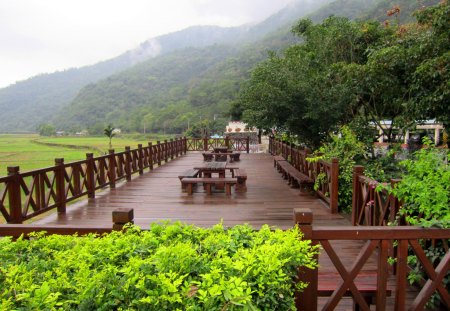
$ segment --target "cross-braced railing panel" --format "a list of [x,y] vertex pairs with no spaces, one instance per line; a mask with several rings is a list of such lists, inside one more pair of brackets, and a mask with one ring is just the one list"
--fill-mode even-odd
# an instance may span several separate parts
[[87,166],[85,162],[81,161],[80,162],[76,162],[65,165],[64,175],[65,183],[65,194],[67,202],[75,199],[86,194],[87,194],[86,179],[86,174]]
[[[345,296],[351,296],[361,310],[371,311],[366,299],[369,289],[373,295],[373,304],[377,310],[424,310],[432,294],[439,294],[442,308],[450,309],[450,294],[446,283],[450,273],[450,252],[448,245],[450,238],[450,229],[426,228],[407,226],[390,227],[386,226],[358,227],[326,227],[312,226],[312,216],[310,210],[298,209],[295,218],[304,234],[304,238],[312,240],[313,244],[321,245],[323,249],[317,260],[326,262],[322,272],[315,270],[304,270],[299,276],[300,280],[307,280],[311,284],[303,293],[299,293],[298,307],[307,311],[318,310],[317,301],[319,290],[323,291],[323,282],[328,286],[331,277],[336,277],[333,271],[337,272],[337,279],[321,310],[333,310]],[[410,255],[415,255],[421,263],[421,269],[424,273],[422,285],[413,299],[408,298],[409,285],[408,274],[411,270],[408,259]],[[346,243],[361,243],[360,251],[351,256],[349,252],[345,257],[338,256],[337,248],[345,247]],[[434,244],[445,240],[447,244],[443,255],[439,257],[429,254],[429,243]],[[390,262],[395,262],[396,269],[392,269]],[[391,251],[396,246],[396,252]]]
[[[381,184],[375,180],[369,178],[358,173],[354,173],[352,209],[354,225],[375,226],[381,226],[394,222],[400,207],[399,201],[392,195],[390,195],[385,186],[385,184]],[[396,181],[392,181],[390,185],[395,186]],[[404,221],[400,219],[400,223],[404,225]]]
[[85,195],[94,198],[96,190],[107,186],[114,187],[116,182],[122,179],[131,180],[131,175],[136,173],[143,174],[144,167],[152,169],[154,164],[160,165],[181,155],[186,152],[186,138],[167,141],[153,145],[149,143],[147,148],[139,145],[137,149],[131,150],[128,146],[124,152],[116,153],[111,149],[108,154],[96,157],[91,153],[86,154],[86,160],[64,164],[64,159],[55,159],[55,166],[23,173],[20,172],[19,167],[8,167],[8,176],[0,177],[0,212],[6,222],[11,223],[20,223],[56,207],[61,214],[66,212],[66,203]]

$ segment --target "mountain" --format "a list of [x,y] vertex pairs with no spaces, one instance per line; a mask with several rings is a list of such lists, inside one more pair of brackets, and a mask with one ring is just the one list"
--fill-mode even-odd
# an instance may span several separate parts
[[[418,1],[404,0],[319,0],[315,1],[299,0],[260,23],[238,27],[224,28],[213,26],[198,26],[144,41],[140,46],[113,59],[94,65],[35,77],[0,90],[0,131],[35,130],[39,123],[54,123],[59,129],[76,130],[88,128],[93,132],[100,132],[107,122],[128,131],[142,131],[146,130],[180,132],[186,129],[187,125],[206,119],[227,120],[230,107],[235,100],[241,84],[245,82],[252,67],[267,57],[269,51],[279,51],[299,40],[290,33],[290,29],[295,21],[307,15],[317,23],[332,14],[352,18],[376,18],[383,21],[386,11],[396,3],[401,3],[402,15],[410,16],[411,11],[419,6]],[[422,0],[429,2],[440,1]]]
[[[296,13],[301,9],[294,5],[271,17],[247,32],[271,28],[276,30],[255,41],[241,41],[242,45],[219,44],[203,48],[181,50],[140,63],[133,67],[82,89],[69,107],[65,109],[54,121],[59,128],[64,127],[68,130],[79,130],[87,127],[91,133],[100,132],[105,125],[111,123],[125,131],[141,131],[145,130],[180,133],[187,129],[187,125],[207,119],[228,120],[230,108],[235,100],[252,67],[267,57],[269,51],[279,51],[299,40],[290,33],[293,22],[306,15]],[[316,12],[308,9],[310,18],[318,20],[328,17],[332,13],[353,18],[362,15],[369,6],[376,4],[375,0],[341,0],[331,3],[321,2],[326,5]],[[291,21],[283,24],[286,20]]]
[[320,0],[310,3],[304,0],[300,0],[296,6],[281,11],[265,21],[256,25],[246,25],[239,27],[224,28],[215,26],[196,26],[172,33],[147,40],[134,49],[127,52],[117,57],[94,65],[70,69],[49,74],[43,74],[14,84],[0,90],[0,132],[15,131],[34,131],[39,124],[49,122],[58,110],[70,104],[82,88],[90,84],[94,83],[149,59],[189,47],[194,48],[206,47],[216,44],[242,44],[259,40],[267,33],[300,16],[309,13],[324,3],[330,2],[332,0]]

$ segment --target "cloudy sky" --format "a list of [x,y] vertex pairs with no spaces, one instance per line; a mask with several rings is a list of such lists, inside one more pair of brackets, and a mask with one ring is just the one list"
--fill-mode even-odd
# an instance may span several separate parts
[[235,26],[262,20],[294,0],[0,0],[0,88],[38,74],[87,65],[116,56],[139,45],[143,41],[153,37],[182,29],[192,25],[206,25]]

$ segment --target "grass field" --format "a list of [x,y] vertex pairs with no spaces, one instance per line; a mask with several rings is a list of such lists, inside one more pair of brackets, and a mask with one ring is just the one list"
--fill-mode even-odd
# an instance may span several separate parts
[[[85,159],[87,153],[93,153],[97,156],[106,152],[109,148],[109,141],[107,137],[42,137],[36,135],[0,134],[0,176],[7,176],[7,166],[20,166],[20,171],[24,172],[35,169],[53,166],[55,158],[64,158],[66,163]],[[120,152],[124,150],[125,146],[129,146],[134,150],[140,142],[145,146],[149,142],[143,137],[138,137],[142,140],[123,137],[114,137],[112,140],[112,147],[116,152]],[[153,140],[159,139],[164,140],[159,137]],[[56,146],[45,145],[51,144]]]

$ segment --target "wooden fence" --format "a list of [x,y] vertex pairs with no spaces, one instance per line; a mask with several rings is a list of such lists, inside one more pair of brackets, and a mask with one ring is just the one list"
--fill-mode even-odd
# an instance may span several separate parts
[[[434,292],[438,292],[445,307],[450,310],[450,294],[444,280],[450,269],[450,252],[448,248],[440,262],[431,261],[426,255],[426,248],[422,245],[422,240],[450,240],[450,229],[424,228],[407,226],[391,227],[382,226],[360,227],[321,227],[313,226],[313,219],[311,211],[307,209],[295,209],[294,214],[294,220],[304,234],[304,238],[311,240],[315,245],[319,244],[327,254],[339,278],[333,291],[323,306],[322,310],[333,310],[345,295],[351,295],[361,310],[370,310],[364,295],[367,295],[367,288],[363,290],[357,286],[356,279],[362,272],[364,266],[369,258],[374,255],[376,256],[376,265],[372,279],[375,283],[374,302],[377,310],[424,310],[427,302]],[[299,273],[299,279],[310,284],[303,292],[298,294],[297,309],[307,311],[318,311],[318,300],[320,284],[318,270],[304,269]],[[407,302],[408,275],[408,257],[411,252],[415,254],[422,265],[425,276],[420,291],[412,302]],[[359,253],[355,255],[351,266],[345,265],[337,255],[334,246],[339,241],[359,241],[363,245]],[[394,270],[389,269],[388,259],[393,244],[398,244],[394,258],[396,262],[395,275],[389,273]],[[394,300],[388,302],[387,293],[392,288]],[[325,275],[326,281],[330,280],[330,275]],[[388,284],[388,279],[394,282]]]
[[124,180],[130,181],[133,174],[143,174],[145,168],[151,169],[155,166],[186,153],[187,138],[159,142],[155,144],[150,143],[144,147],[140,144],[136,150],[126,146],[125,151],[117,153],[110,149],[108,154],[94,158],[93,153],[88,153],[85,160],[65,164],[63,158],[55,159],[55,166],[22,173],[19,167],[8,167],[8,175],[0,178],[0,211],[7,223],[19,224],[40,214],[56,208],[59,213],[65,213],[67,203],[84,196],[94,198],[97,190],[108,186],[114,188],[117,182]]
[[[352,224],[362,226],[384,226],[393,223],[398,214],[401,205],[398,199],[392,195],[391,196],[383,186],[378,192],[377,188],[381,183],[368,177],[364,176],[364,166],[355,166],[353,170],[352,203]],[[391,179],[390,184],[393,188],[398,181],[398,180]],[[400,225],[406,224],[404,220],[400,220]]]
[[117,153],[110,149],[108,154],[94,158],[92,153],[86,154],[86,159],[77,162],[65,163],[63,158],[55,159],[55,166],[21,173],[18,166],[7,168],[7,176],[0,178],[0,212],[7,223],[18,224],[56,208],[59,213],[66,213],[66,204],[83,196],[94,198],[96,190],[107,187],[114,188],[117,182],[123,180],[130,181],[133,174],[143,174],[144,169],[152,169],[156,166],[180,156],[188,151],[209,150],[219,146],[226,146],[233,150],[249,152],[249,138],[239,139],[231,139],[227,137],[223,139],[193,139],[181,138],[167,140],[154,144],[150,143],[146,146],[139,144],[137,150],[126,146],[125,151]]
[[274,138],[270,136],[269,141],[269,153],[273,155],[280,155],[299,171],[304,174],[310,177],[315,181],[319,178],[317,184],[318,188],[316,192],[329,206],[332,213],[338,213],[338,206],[339,164],[338,159],[333,159],[329,162],[324,160],[320,160],[316,162],[310,162],[307,158],[311,155],[309,149],[301,149],[301,148]]

